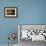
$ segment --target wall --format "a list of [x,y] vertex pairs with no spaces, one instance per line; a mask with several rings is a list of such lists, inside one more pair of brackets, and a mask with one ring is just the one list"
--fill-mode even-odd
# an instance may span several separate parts
[[[8,42],[7,35],[8,37],[9,32],[16,32],[17,33],[18,32],[17,28],[17,24],[46,24],[46,0],[0,0],[0,44],[7,44]],[[4,7],[18,7],[18,18],[4,18]],[[16,41],[17,43],[17,38]]]

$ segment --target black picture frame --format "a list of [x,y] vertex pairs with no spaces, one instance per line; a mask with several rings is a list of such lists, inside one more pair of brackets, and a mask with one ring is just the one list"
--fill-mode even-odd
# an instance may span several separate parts
[[4,17],[7,18],[17,18],[18,16],[18,7],[4,7]]

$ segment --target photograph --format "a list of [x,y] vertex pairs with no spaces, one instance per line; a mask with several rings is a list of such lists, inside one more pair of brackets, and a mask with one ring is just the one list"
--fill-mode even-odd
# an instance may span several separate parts
[[[29,25],[25,24],[26,25],[22,24],[23,25],[20,24],[18,28],[18,29],[20,32],[20,40],[25,40],[38,41],[46,41],[46,25],[35,25],[27,24]],[[19,28],[20,28],[20,29],[19,30]],[[19,33],[19,32],[18,31],[18,33]]]
[[4,16],[7,17],[12,17],[10,18],[14,17],[13,18],[18,16],[18,8],[16,7],[5,7],[4,10]]

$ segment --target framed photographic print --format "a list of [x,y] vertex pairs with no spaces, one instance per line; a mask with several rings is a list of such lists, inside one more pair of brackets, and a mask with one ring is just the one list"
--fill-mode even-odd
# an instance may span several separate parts
[[4,16],[9,18],[13,18],[18,16],[18,8],[16,7],[5,7],[4,10]]
[[22,39],[24,41],[25,40],[38,41],[46,41],[46,24],[19,24],[18,27],[18,41],[20,42]]

